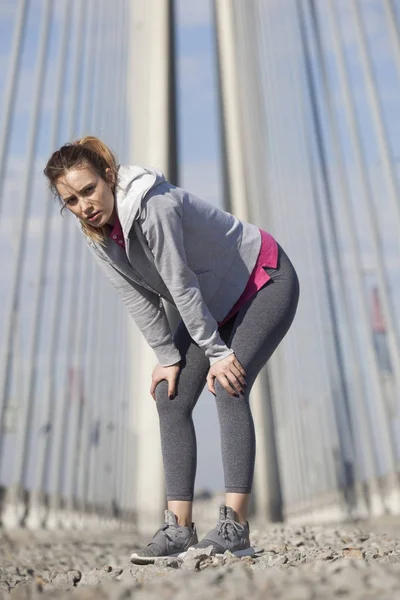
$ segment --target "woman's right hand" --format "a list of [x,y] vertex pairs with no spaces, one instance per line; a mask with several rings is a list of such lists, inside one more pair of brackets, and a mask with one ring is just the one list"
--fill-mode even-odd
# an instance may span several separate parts
[[172,365],[164,367],[157,364],[154,369],[152,375],[152,382],[150,392],[154,400],[156,400],[155,395],[155,391],[157,386],[160,381],[164,380],[168,380],[168,395],[170,399],[174,399],[176,392],[176,385],[178,376],[180,372],[180,362],[179,362]]

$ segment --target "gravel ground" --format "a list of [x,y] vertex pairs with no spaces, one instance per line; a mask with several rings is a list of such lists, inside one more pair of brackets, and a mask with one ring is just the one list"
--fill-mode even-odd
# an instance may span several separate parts
[[[194,600],[202,598],[272,600],[280,599],[297,600],[341,598],[362,599],[378,598],[384,600],[400,598],[400,526],[389,522],[384,524],[342,525],[334,527],[302,526],[253,526],[251,538],[254,546],[265,549],[258,557],[238,559],[227,552],[221,559],[202,551],[192,558],[160,560],[154,565],[142,566],[130,564],[130,553],[146,541],[131,534],[111,533],[84,536],[80,533],[58,534],[44,532],[33,534],[26,531],[10,534],[0,533],[0,599],[73,598],[85,600],[104,599],[155,599]],[[199,534],[204,534],[203,528],[199,528]]]

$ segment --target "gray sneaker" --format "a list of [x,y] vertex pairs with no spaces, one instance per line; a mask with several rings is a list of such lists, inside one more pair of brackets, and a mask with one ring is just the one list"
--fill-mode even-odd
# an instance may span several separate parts
[[179,555],[184,555],[187,549],[191,546],[198,543],[196,528],[194,523],[192,523],[192,528],[178,525],[177,518],[173,512],[167,509],[164,513],[165,517],[165,524],[159,528],[149,543],[145,548],[131,554],[131,562],[137,564],[145,564],[154,563],[157,558],[175,557]]
[[238,516],[232,508],[227,506],[221,506],[219,520],[215,528],[208,532],[206,536],[197,544],[193,546],[189,549],[188,556],[192,549],[206,548],[212,546],[215,550],[216,555],[222,555],[227,549],[238,557],[245,556],[254,556],[255,550],[251,547],[249,537],[249,523],[242,524],[237,521]]

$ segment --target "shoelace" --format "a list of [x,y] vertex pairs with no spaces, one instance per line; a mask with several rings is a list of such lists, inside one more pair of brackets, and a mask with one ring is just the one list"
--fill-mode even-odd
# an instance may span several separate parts
[[[153,537],[155,537],[159,532],[164,531],[165,531],[165,536],[167,537],[167,539],[173,542],[175,541],[176,535],[172,537],[171,537],[166,531],[170,526],[170,524],[166,523],[157,530]],[[151,545],[153,543],[151,542],[147,545]]]
[[230,519],[225,519],[219,523],[217,528],[218,534],[222,534],[222,535],[224,539],[228,539],[229,537],[229,526],[232,527],[235,532],[239,534],[242,530],[242,526],[234,521]]

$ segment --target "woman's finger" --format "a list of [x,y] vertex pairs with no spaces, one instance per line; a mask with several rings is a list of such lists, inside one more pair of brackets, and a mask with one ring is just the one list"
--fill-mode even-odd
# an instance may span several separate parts
[[168,395],[169,399],[173,399],[175,397],[176,393],[176,385],[177,377],[176,375],[172,375],[168,380]]
[[215,396],[216,396],[216,393],[214,385],[215,379],[215,377],[211,375],[208,375],[207,378],[207,386],[209,391]]
[[233,364],[231,367],[231,371],[239,381],[241,384],[241,385],[245,387],[246,385],[246,380],[244,376],[242,375],[240,370],[236,368],[237,367]]
[[236,392],[234,393],[239,394],[243,393],[243,387],[239,380],[238,379],[232,371],[229,372],[225,374],[225,375],[231,387]]
[[246,371],[245,370],[240,363],[236,357],[234,361],[233,360],[233,365],[237,368],[243,377],[247,377]]
[[222,386],[229,394],[233,396],[237,396],[238,394],[235,389],[233,385],[232,387],[226,374],[225,374],[220,373],[217,377],[218,380]]

